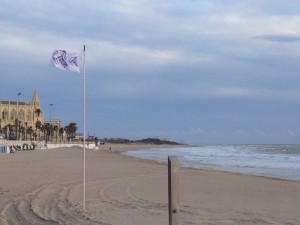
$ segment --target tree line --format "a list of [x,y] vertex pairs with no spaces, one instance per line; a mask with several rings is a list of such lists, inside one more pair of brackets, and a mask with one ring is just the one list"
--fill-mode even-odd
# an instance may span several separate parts
[[42,124],[41,120],[37,120],[34,127],[32,126],[28,126],[27,122],[22,123],[22,122],[16,119],[14,124],[8,124],[4,127],[0,127],[0,134],[6,138],[12,140],[35,140],[33,141],[39,140],[54,141],[58,142],[59,141],[72,140],[75,138],[77,129],[78,129],[77,124],[73,122],[64,127],[59,127],[59,125],[47,123]]

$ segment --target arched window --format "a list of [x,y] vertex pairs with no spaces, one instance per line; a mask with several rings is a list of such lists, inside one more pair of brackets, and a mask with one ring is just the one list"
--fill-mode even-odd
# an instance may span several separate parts
[[25,114],[23,109],[22,108],[19,112],[19,116],[18,119],[22,121],[24,121],[25,117]]
[[15,120],[16,118],[16,110],[14,109],[12,109],[10,115],[10,120]]
[[28,109],[27,112],[26,117],[26,121],[31,121],[31,110]]
[[7,120],[8,118],[8,113],[7,109],[4,109],[2,113],[2,119]]

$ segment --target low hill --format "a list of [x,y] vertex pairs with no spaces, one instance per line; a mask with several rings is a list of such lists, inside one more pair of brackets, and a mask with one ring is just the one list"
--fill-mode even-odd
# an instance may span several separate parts
[[121,144],[130,143],[148,144],[165,145],[182,145],[182,143],[174,142],[175,141],[164,140],[157,138],[149,138],[138,140],[132,140],[121,138],[104,138],[106,139],[101,139],[100,142],[107,143]]
[[132,142],[137,143],[152,144],[162,145],[166,144],[173,145],[181,145],[181,143],[176,142],[167,140],[163,140],[156,138],[148,138],[146,139],[136,140]]

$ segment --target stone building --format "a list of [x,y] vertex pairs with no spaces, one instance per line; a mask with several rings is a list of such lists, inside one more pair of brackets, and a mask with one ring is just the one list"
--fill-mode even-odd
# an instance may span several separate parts
[[28,103],[20,101],[4,101],[0,100],[0,130],[2,134],[4,128],[7,126],[11,126],[15,128],[17,131],[16,126],[18,120],[19,122],[19,127],[31,127],[36,130],[36,122],[39,121],[43,124],[44,124],[44,115],[38,95],[37,90],[35,90],[34,93],[32,101]]

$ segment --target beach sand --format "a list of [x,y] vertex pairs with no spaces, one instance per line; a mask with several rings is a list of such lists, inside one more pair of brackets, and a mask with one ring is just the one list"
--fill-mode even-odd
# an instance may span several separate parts
[[[86,150],[86,210],[83,212],[83,150],[78,147],[17,152],[13,154],[0,154],[0,225],[39,224],[43,225],[62,224],[78,225],[95,224],[132,225],[152,225],[168,224],[167,165],[120,155],[120,151],[148,148],[153,147],[149,145],[110,145],[100,146],[100,150]],[[180,212],[181,224],[221,225],[242,224],[278,224],[300,225],[300,182],[266,178],[247,175],[242,175],[216,171],[181,168],[180,173]]]

